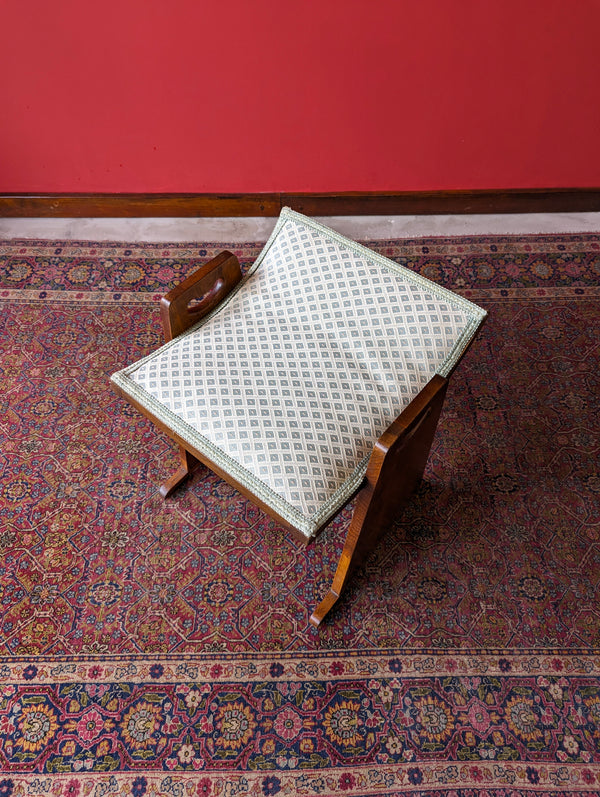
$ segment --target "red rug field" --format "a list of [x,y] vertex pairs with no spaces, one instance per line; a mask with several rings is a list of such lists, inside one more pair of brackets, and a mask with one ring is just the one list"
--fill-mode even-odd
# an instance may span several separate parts
[[479,303],[491,316],[453,378],[423,486],[319,631],[307,621],[330,581],[350,514],[345,510],[313,545],[304,548],[220,479],[203,468],[165,503],[157,490],[176,467],[175,445],[109,389],[108,376],[161,343],[158,300],[171,286],[225,247],[248,266],[262,246],[19,241],[0,242],[0,795],[115,795],[193,797],[204,795],[443,795],[600,794],[600,288],[600,237],[593,234],[378,241],[371,247]]

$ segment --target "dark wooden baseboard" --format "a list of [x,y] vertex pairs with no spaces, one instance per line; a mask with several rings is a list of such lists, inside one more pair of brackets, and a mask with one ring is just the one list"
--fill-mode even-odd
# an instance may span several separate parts
[[300,193],[212,194],[65,194],[0,194],[0,217],[226,217],[277,216],[284,205],[311,216],[363,215],[470,214],[495,213],[572,212],[600,211],[600,188],[558,188],[554,189],[530,189],[454,191]]
[[239,217],[264,216],[278,216],[280,211],[279,194],[125,194],[75,194],[22,194],[0,195],[0,216],[11,217],[216,217],[232,216]]

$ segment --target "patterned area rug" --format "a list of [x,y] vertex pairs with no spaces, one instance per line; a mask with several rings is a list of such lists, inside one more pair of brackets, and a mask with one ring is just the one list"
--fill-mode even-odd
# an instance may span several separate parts
[[[564,235],[379,241],[371,247],[476,301],[491,313],[483,331],[453,377],[424,483],[409,508],[359,573],[335,611],[318,631],[308,624],[309,613],[328,588],[351,511],[347,510],[307,549],[203,467],[166,503],[157,488],[176,467],[174,444],[109,390],[107,376],[160,344],[159,297],[224,246],[15,241],[0,246],[0,797],[15,795],[347,795],[600,794],[600,537],[598,288],[600,236]],[[229,246],[247,267],[262,247],[250,244]]]

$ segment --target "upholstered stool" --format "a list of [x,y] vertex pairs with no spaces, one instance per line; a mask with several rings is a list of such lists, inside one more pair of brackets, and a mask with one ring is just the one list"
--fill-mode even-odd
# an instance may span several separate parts
[[167,497],[189,473],[196,460],[202,461],[305,541],[311,540],[358,491],[359,496],[333,586],[310,620],[317,625],[336,600],[350,570],[392,520],[422,477],[450,375],[473,339],[487,314],[478,306],[300,214],[284,208],[270,239],[247,274],[242,278],[237,258],[225,251],[165,296],[161,306],[166,345],[111,377],[114,388],[180,444],[181,468],[160,490]]

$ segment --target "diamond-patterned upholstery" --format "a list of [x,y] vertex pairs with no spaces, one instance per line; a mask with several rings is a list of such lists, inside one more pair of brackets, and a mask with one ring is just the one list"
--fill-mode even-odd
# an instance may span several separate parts
[[378,437],[435,374],[448,375],[486,315],[474,304],[297,213],[285,208],[273,233],[251,270],[227,299],[197,325],[142,360],[112,376],[114,382],[164,423],[231,475],[307,537],[311,536],[344,505],[363,479],[369,456]]

